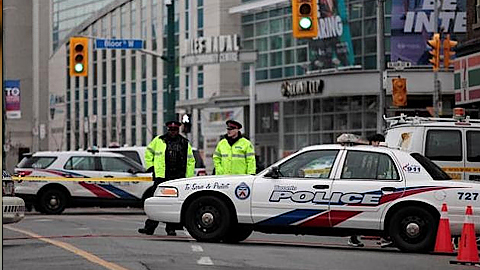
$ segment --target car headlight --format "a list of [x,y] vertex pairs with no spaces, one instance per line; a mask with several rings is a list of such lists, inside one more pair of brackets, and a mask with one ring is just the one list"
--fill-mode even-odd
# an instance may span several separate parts
[[157,197],[178,197],[178,192],[177,188],[173,187],[166,187],[159,186],[156,190],[154,196]]

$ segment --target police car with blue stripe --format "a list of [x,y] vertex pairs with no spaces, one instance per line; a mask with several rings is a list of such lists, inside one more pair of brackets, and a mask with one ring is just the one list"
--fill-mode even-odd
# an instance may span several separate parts
[[466,206],[471,204],[474,209],[474,220],[477,230],[480,229],[480,186],[479,182],[454,181],[434,163],[418,153],[404,151],[383,146],[360,145],[347,143],[307,147],[277,162],[257,175],[217,176],[198,177],[168,181],[158,185],[153,197],[145,201],[145,211],[150,219],[177,224],[185,227],[192,237],[200,241],[217,242],[237,242],[245,240],[253,232],[344,236],[352,234],[374,235],[391,238],[396,247],[404,251],[415,252],[425,252],[433,250],[442,204],[447,202],[452,235],[460,235]]

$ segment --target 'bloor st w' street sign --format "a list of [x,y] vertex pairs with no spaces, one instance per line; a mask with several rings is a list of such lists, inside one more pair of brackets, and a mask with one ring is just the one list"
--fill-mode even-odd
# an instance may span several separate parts
[[99,49],[143,49],[143,40],[137,39],[96,39],[96,48]]

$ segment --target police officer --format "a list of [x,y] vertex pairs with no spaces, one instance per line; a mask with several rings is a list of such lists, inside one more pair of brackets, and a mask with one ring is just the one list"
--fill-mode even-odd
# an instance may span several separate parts
[[[188,140],[179,134],[181,123],[177,121],[170,121],[166,123],[167,129],[167,133],[161,136],[158,136],[153,139],[147,147],[145,155],[145,161],[147,169],[147,172],[153,172],[154,188],[164,181],[188,177],[192,177],[194,174],[195,161],[191,146]],[[152,235],[160,222],[148,219],[147,218],[144,228],[138,229],[138,232],[143,234]],[[166,223],[166,229],[167,235],[176,235],[174,224]]]
[[251,142],[243,136],[240,130],[242,126],[239,122],[232,120],[226,121],[227,129],[227,134],[219,142],[213,155],[213,159],[215,168],[215,174],[220,175],[256,174],[256,162],[254,148]]

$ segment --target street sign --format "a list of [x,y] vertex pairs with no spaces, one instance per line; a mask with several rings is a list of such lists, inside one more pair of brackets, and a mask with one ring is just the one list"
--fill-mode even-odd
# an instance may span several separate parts
[[99,49],[143,49],[144,45],[143,46],[144,41],[139,39],[96,39],[96,48]]
[[394,68],[396,70],[404,70],[402,69],[411,67],[411,62],[395,61],[397,62],[388,62],[387,65],[388,68]]

